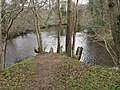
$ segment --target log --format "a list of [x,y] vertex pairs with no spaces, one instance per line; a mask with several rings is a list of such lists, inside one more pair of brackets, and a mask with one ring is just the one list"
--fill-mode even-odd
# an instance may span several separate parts
[[76,53],[76,55],[79,61],[81,59],[82,51],[83,51],[83,47],[78,47]]

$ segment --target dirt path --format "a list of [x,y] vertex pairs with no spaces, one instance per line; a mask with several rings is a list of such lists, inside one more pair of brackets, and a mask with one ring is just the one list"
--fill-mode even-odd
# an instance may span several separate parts
[[57,54],[49,53],[51,54],[46,54],[42,56],[38,56],[38,60],[37,60],[34,62],[32,63],[36,66],[35,70],[36,74],[34,75],[33,76],[31,80],[29,80],[31,79],[27,80],[26,85],[26,90],[55,90],[54,87],[55,83],[54,81],[55,73],[57,72],[61,65],[65,63],[66,61],[64,57]]
[[[0,73],[0,90],[120,90],[120,76],[119,70],[111,68],[94,65],[90,65],[82,63],[77,63],[79,62],[72,59],[68,61],[65,57],[54,53],[50,53],[50,54],[41,55],[31,58],[28,59],[20,63],[16,64],[10,68],[6,69]],[[33,62],[33,59],[37,59],[35,60]]]

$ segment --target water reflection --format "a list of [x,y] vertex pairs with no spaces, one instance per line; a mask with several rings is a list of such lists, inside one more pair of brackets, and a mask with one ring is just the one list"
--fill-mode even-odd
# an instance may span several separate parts
[[[37,47],[37,38],[35,34],[33,33],[29,34],[26,34],[28,35],[21,37],[23,36],[20,36],[14,39],[8,41],[7,52],[7,54],[6,59],[7,57],[6,65],[7,67],[10,66],[16,62],[17,62],[25,58],[30,57],[36,55],[36,54],[33,49],[35,47]],[[112,66],[114,65],[112,60],[108,52],[101,46],[95,43],[90,42],[87,37],[87,34],[83,33],[77,33],[76,36],[76,41],[75,46],[76,44],[75,50],[76,52],[77,47],[83,47],[84,49],[82,55],[81,61],[83,61],[95,64],[102,65]],[[52,27],[46,30],[42,30],[42,41],[43,49],[47,52],[49,52],[50,48],[52,47],[54,50],[55,53],[57,50],[57,27]],[[61,46],[63,46],[63,52],[65,49],[65,38],[66,38],[65,34],[65,30],[64,29],[61,33],[61,39],[60,43],[61,41]]]

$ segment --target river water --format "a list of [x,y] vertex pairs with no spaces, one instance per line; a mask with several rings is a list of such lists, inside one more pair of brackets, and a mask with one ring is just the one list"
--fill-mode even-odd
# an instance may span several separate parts
[[[6,59],[6,67],[8,67],[15,63],[20,61],[26,58],[31,57],[36,55],[36,53],[34,51],[34,47],[38,48],[37,47],[37,38],[35,33],[29,33],[29,34],[22,36],[17,37],[13,39],[8,40],[7,52]],[[81,59],[82,62],[85,62],[98,65],[107,66],[114,66],[112,59],[109,54],[104,47],[101,46],[96,43],[91,42],[88,38],[86,33],[78,32],[77,31],[76,35],[75,52],[78,46],[79,47],[84,47]],[[42,41],[43,49],[47,52],[49,52],[50,48],[52,47],[54,50],[55,53],[57,50],[57,27],[50,27],[50,28],[42,30]],[[60,36],[61,42],[61,46],[63,46],[63,51],[65,51],[65,40],[66,36],[65,31],[64,29],[61,33],[61,38]]]

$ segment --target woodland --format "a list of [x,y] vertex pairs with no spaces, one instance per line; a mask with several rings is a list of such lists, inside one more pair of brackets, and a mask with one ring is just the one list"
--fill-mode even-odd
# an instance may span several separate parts
[[120,90],[120,0],[0,0],[0,14],[1,18],[0,29],[0,90]]

